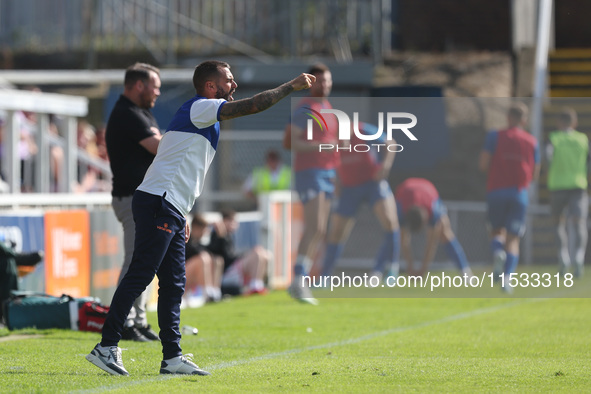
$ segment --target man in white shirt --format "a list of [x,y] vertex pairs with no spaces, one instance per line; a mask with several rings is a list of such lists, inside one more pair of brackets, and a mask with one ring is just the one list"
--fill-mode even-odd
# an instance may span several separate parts
[[130,268],[114,294],[110,310],[104,325],[101,342],[85,357],[93,364],[113,375],[129,375],[121,360],[121,351],[118,344],[126,317],[134,301],[157,274],[159,282],[158,314],[163,355],[160,374],[185,374],[210,375],[181,354],[180,342],[181,336],[179,331],[181,298],[185,287],[185,244],[188,239],[189,231],[185,218],[202,192],[205,176],[215,154],[219,138],[219,121],[257,113],[267,109],[292,92],[309,88],[315,79],[314,75],[304,74],[276,88],[262,92],[250,98],[234,101],[232,96],[237,86],[227,62],[207,61],[196,67],[193,77],[193,83],[197,94],[179,108],[160,142],[157,154],[133,197],[132,208],[136,225],[135,248]]

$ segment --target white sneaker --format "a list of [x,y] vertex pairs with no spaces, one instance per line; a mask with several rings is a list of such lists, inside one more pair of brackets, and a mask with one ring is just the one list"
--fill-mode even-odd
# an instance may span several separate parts
[[181,302],[181,310],[183,306],[190,308],[199,308],[205,305],[207,299],[206,295],[200,285],[192,289],[186,289]]
[[466,275],[465,276],[469,279],[468,280],[474,276],[474,275],[470,267],[468,267],[462,270],[462,276]]
[[372,271],[369,276],[370,278],[375,276],[376,277],[378,278],[378,282],[381,283],[382,283],[383,275],[383,273],[379,271]]
[[199,375],[204,376],[212,374],[199,368],[196,364],[191,361],[193,355],[189,353],[189,354],[178,356],[171,359],[161,361],[161,365],[160,374],[176,374]]
[[315,306],[319,304],[318,300],[314,298],[310,289],[306,286],[304,286],[301,280],[301,275],[296,275],[288,289],[288,291],[291,297],[303,303],[307,303]]
[[95,347],[86,357],[86,359],[96,366],[113,375],[117,375],[128,376],[129,374],[122,363],[121,349],[118,346],[102,347],[99,342]]

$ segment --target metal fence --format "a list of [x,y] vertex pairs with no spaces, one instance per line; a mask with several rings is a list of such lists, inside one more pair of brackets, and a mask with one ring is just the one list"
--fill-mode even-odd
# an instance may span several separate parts
[[[104,174],[111,174],[107,163],[89,156],[77,146],[77,118],[88,115],[88,99],[84,97],[17,90],[0,90],[0,140],[2,144],[0,166],[2,176],[6,177],[5,192],[16,194],[20,193],[21,189],[32,192],[45,193],[51,191],[70,193],[78,175],[78,165],[91,165]],[[55,173],[51,175],[51,149],[58,146],[61,150],[61,164]],[[50,124],[50,115],[60,119],[56,132],[52,134]],[[34,121],[24,122],[24,113],[33,114]],[[36,152],[30,151],[29,140],[34,141]],[[23,154],[23,150],[27,151],[27,157]],[[51,181],[52,175],[55,181]]]
[[0,0],[0,46],[13,51],[39,51],[46,53],[65,51],[88,51],[89,67],[93,62],[97,51],[120,51],[148,50],[160,64],[176,64],[178,55],[203,56],[222,53],[250,56],[264,62],[270,62],[273,57],[292,58],[315,55],[331,56],[342,62],[352,61],[353,56],[372,56],[378,59],[391,45],[391,0],[302,0],[298,1],[272,0],[99,0]]

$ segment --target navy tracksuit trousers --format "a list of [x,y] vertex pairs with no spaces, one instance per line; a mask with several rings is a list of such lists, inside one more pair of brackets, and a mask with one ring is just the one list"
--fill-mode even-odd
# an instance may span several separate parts
[[101,346],[116,346],[120,340],[125,321],[135,300],[147,287],[156,275],[159,281],[158,311],[159,335],[162,344],[163,360],[182,355],[180,344],[181,335],[179,330],[181,297],[184,293],[186,279],[185,274],[185,218],[162,196],[158,196],[136,190],[133,197],[132,209],[136,230],[133,257],[128,271],[118,286],[111,303],[109,312],[103,328]]

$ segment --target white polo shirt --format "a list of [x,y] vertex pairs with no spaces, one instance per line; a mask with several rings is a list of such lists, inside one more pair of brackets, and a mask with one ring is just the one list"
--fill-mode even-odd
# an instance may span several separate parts
[[166,192],[165,199],[170,203],[182,214],[186,216],[192,208],[196,199],[202,193],[205,177],[216,152],[220,132],[219,123],[219,113],[226,100],[222,99],[208,99],[197,95],[180,107],[167,129],[161,140],[155,157],[145,176],[143,181],[137,189],[144,192],[161,196]]

